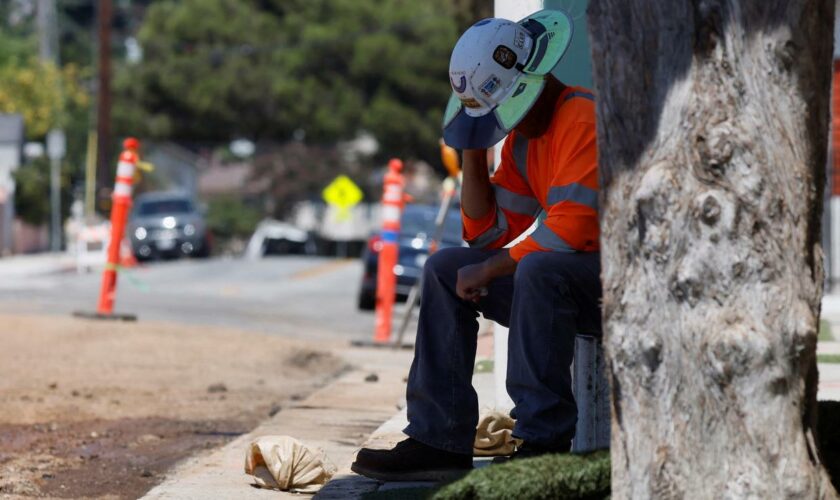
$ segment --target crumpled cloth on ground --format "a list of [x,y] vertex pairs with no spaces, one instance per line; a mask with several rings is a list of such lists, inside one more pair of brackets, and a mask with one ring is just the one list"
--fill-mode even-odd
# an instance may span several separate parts
[[521,444],[521,440],[517,439],[512,436],[515,422],[511,417],[506,414],[496,411],[491,411],[481,415],[476,431],[473,454],[476,456],[500,456],[512,454],[517,446]]
[[254,476],[256,484],[260,487],[294,492],[309,493],[317,492],[336,472],[336,467],[327,459],[323,450],[308,447],[299,441],[289,436],[263,436],[252,442],[248,447],[245,464],[245,473]]

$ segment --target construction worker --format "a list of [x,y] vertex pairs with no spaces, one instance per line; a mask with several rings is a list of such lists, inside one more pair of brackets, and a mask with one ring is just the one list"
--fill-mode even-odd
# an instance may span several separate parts
[[[543,10],[517,23],[502,19],[485,19],[470,27],[457,42],[451,57],[449,75],[454,94],[444,116],[444,139],[448,144],[463,151],[463,182],[461,200],[465,239],[472,247],[443,249],[426,262],[415,354],[407,387],[408,438],[389,450],[361,449],[352,468],[356,473],[382,480],[445,480],[470,470],[478,411],[477,396],[471,384],[476,351],[478,313],[509,327],[507,390],[514,402],[515,436],[523,441],[512,458],[569,451],[577,416],[570,375],[576,333],[600,334],[600,286],[597,161],[594,101],[589,90],[566,86],[551,74],[570,44],[573,28],[571,18],[563,11]],[[487,149],[506,136],[501,163],[492,178],[488,175]],[[531,226],[543,210],[547,216],[530,235],[505,248]]]

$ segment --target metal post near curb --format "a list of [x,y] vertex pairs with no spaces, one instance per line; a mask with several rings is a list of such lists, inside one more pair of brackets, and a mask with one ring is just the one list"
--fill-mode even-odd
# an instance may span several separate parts
[[576,335],[573,370],[573,390],[578,409],[578,415],[575,438],[572,443],[572,452],[581,453],[601,449],[608,449],[610,445],[610,426],[609,387],[606,377],[605,361],[602,343],[600,339],[587,335]]
[[[440,207],[435,222],[435,231],[431,241],[429,255],[433,254],[438,248],[442,239],[445,222],[453,201],[457,188],[457,178],[449,177],[443,182],[443,195]],[[404,337],[413,314],[414,310],[418,304],[423,284],[423,273],[411,289],[409,293],[402,322],[398,331],[397,338],[393,345],[397,349],[404,347]]]

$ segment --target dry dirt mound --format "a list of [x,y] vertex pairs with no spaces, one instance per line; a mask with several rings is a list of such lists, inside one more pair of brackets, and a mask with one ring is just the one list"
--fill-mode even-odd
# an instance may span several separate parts
[[93,322],[59,317],[43,318],[0,315],[4,347],[0,352],[0,495],[76,498],[135,498],[156,484],[171,465],[197,451],[219,445],[254,427],[258,422],[278,412],[288,399],[300,399],[343,369],[346,365],[323,346],[264,335],[202,327],[138,323],[124,324]]

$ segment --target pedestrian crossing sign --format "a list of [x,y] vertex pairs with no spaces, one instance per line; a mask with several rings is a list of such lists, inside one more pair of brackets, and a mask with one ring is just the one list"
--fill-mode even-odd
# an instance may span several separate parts
[[322,195],[325,202],[338,208],[339,213],[343,215],[342,219],[349,215],[349,209],[359,203],[365,197],[360,189],[350,178],[345,175],[339,175],[323,190]]

